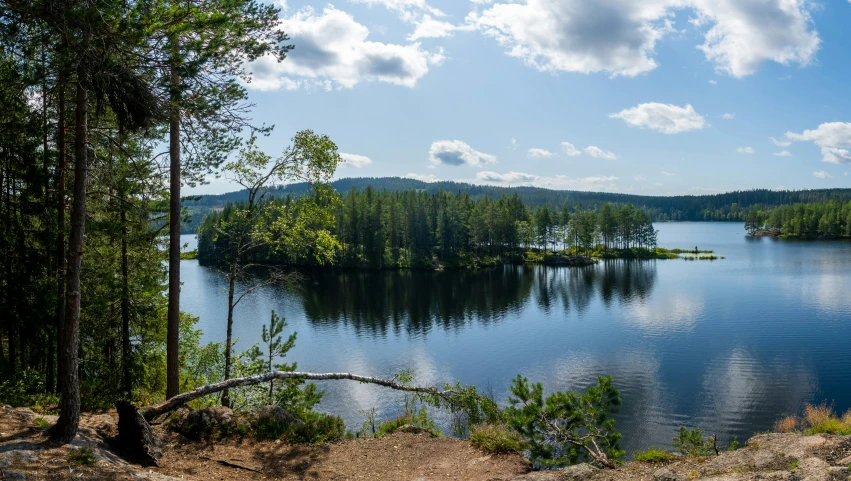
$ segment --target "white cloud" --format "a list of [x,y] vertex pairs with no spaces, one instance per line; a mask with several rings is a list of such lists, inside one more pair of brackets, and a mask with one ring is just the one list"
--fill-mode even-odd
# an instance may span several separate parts
[[815,3],[805,0],[685,0],[697,10],[697,17],[691,20],[696,27],[711,26],[705,33],[704,43],[697,48],[703,51],[707,59],[715,63],[717,71],[723,72],[735,77],[741,77],[753,74],[763,62],[772,61],[784,65],[796,64],[807,65],[812,62],[821,42],[817,32],[813,28],[810,12]]
[[824,171],[814,171],[812,175],[817,178],[822,179],[832,178],[832,176],[826,172]]
[[731,120],[735,118],[735,114],[733,113],[725,113],[720,117],[723,119],[727,120]]
[[662,170],[661,173],[666,176],[674,176],[677,174]]
[[382,6],[400,15],[403,20],[410,21],[414,18],[416,14],[423,13],[439,17],[447,16],[440,10],[431,6],[424,0],[349,0],[350,2],[358,4],[365,4],[371,6]]
[[781,147],[787,147],[791,145],[793,143],[790,141],[784,141],[778,140],[773,137],[769,137],[770,141],[776,146]]
[[518,145],[516,138],[512,138],[511,141],[511,148],[516,149]]
[[340,153],[340,157],[345,161],[339,166],[344,167],[349,167],[360,168],[370,164],[373,162],[370,158],[362,155],[345,153]]
[[441,164],[453,166],[467,165],[480,166],[496,162],[496,157],[492,155],[477,151],[464,142],[457,140],[443,140],[432,143],[430,150],[430,161],[434,164]]
[[710,83],[712,85],[717,85],[717,81],[715,80],[709,80],[708,83]]
[[[818,34],[812,27],[810,12],[814,3],[806,0],[517,0],[515,3],[498,3],[480,12],[476,10],[467,16],[467,22],[494,39],[506,49],[506,53],[541,71],[590,73],[604,72],[614,76],[633,76],[656,69],[655,50],[658,42],[676,30],[673,25],[675,11],[685,9],[694,13],[691,23],[705,38],[698,47],[719,71],[737,77],[751,75],[763,62],[772,61],[785,65],[794,64],[807,65],[813,60],[820,44]],[[478,0],[476,4],[489,4],[489,0]]]
[[538,148],[531,148],[527,151],[529,156],[535,158],[550,158],[556,155],[554,153],[544,149]]
[[646,180],[646,179],[644,176],[640,175],[636,175],[632,178],[637,182],[642,182]]
[[751,154],[755,153],[755,150],[753,148],[749,146],[744,146],[746,147],[738,147],[736,150],[738,153]]
[[457,25],[444,21],[435,19],[426,13],[421,19],[414,21],[415,27],[415,31],[406,37],[410,41],[414,41],[425,38],[443,38],[452,36],[456,32],[470,31],[476,28],[471,25]]
[[295,48],[288,54],[287,59],[280,63],[270,56],[265,56],[250,64],[253,79],[247,86],[259,90],[271,90],[319,87],[324,89],[351,88],[361,82],[375,81],[410,87],[427,74],[432,66],[440,65],[445,59],[442,48],[432,51],[423,50],[418,42],[405,45],[369,41],[369,28],[356,22],[351,15],[328,5],[320,15],[308,7],[280,20],[280,28],[290,36]]
[[[847,176],[845,177],[849,176],[849,172],[844,172],[844,176]],[[851,0],[848,1],[851,2]]]
[[513,185],[534,186],[558,189],[593,190],[612,190],[617,187],[612,183],[620,179],[615,176],[595,176],[579,178],[573,178],[565,175],[545,176],[512,171],[504,174],[490,171],[484,171],[479,173],[469,182],[492,185],[509,184]]
[[585,152],[591,156],[595,158],[599,158],[609,160],[615,160],[618,158],[616,154],[604,150],[596,146],[589,146],[585,148]]
[[693,107],[688,104],[684,107],[674,105],[651,102],[640,104],[638,106],[609,115],[610,118],[616,118],[624,120],[628,125],[654,130],[666,134],[673,134],[703,129],[706,125],[705,119],[695,111]]
[[786,132],[786,138],[792,141],[811,141],[821,148],[824,162],[839,164],[851,162],[851,123],[845,122],[831,122],[821,124],[816,130],[806,130],[801,134],[790,132]]
[[440,179],[436,175],[432,174],[421,174],[409,173],[402,177],[412,179],[418,180],[429,183],[438,182]]
[[782,157],[790,157],[793,155],[787,150],[782,150],[784,151],[774,153],[773,155],[775,156]]
[[569,142],[562,142],[561,144],[563,152],[568,156],[577,156],[581,155],[581,151],[574,146],[574,145]]

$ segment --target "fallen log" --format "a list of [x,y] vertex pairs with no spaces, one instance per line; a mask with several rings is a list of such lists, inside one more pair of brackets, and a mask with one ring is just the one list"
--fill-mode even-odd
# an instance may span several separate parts
[[177,395],[161,403],[140,409],[126,401],[117,401],[116,405],[119,418],[119,435],[116,440],[120,450],[126,453],[131,460],[145,464],[157,464],[161,453],[161,448],[149,424],[153,419],[170,412],[196,399],[228,389],[266,383],[273,380],[286,379],[300,379],[312,381],[335,380],[347,380],[378,385],[396,390],[437,396],[451,405],[458,393],[451,390],[440,390],[436,387],[409,386],[398,382],[395,378],[390,380],[345,373],[315,373],[275,371],[269,373],[241,378],[237,378],[199,387],[191,391]]
[[276,371],[268,373],[241,378],[237,378],[199,387],[191,391],[174,396],[162,403],[144,408],[140,411],[144,418],[148,421],[174,410],[193,400],[228,389],[266,383],[273,380],[288,379],[301,379],[311,381],[338,380],[347,380],[378,385],[396,390],[437,396],[450,403],[457,393],[450,390],[440,390],[435,387],[410,386],[401,384],[394,379],[389,380],[346,373],[316,373]]

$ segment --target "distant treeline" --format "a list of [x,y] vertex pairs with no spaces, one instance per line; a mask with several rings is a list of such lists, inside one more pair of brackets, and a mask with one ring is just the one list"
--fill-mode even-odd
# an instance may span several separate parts
[[[569,209],[595,210],[606,203],[619,204],[630,204],[645,211],[653,221],[744,221],[748,210],[753,207],[768,208],[773,206],[832,201],[851,202],[851,189],[831,189],[792,191],[775,191],[764,189],[731,192],[722,194],[690,196],[647,196],[611,193],[556,190],[533,187],[506,187],[484,186],[453,182],[442,182],[428,183],[417,180],[394,177],[381,178],[349,178],[337,180],[330,185],[341,194],[353,189],[364,191],[370,186],[376,191],[399,191],[414,190],[436,195],[441,191],[467,195],[474,201],[486,198],[494,200],[516,194],[523,204],[533,209],[543,206],[553,209],[560,209],[565,206]],[[214,210],[220,210],[227,204],[246,200],[247,196],[245,190],[225,194],[203,196],[198,199],[188,199],[184,204],[188,210],[191,220],[184,228],[185,233],[193,232],[205,215]],[[271,197],[301,196],[310,189],[307,183],[298,183],[274,188],[270,193]]]
[[[425,191],[380,191],[369,187],[363,191],[353,188],[342,198],[336,210],[334,235],[341,246],[334,264],[343,266],[380,268],[428,268],[438,262],[448,267],[461,267],[486,263],[523,261],[525,250],[545,247],[550,250],[568,250],[572,253],[603,255],[607,252],[652,249],[656,247],[656,234],[647,210],[627,204],[604,204],[597,210],[570,209],[567,205],[556,208],[541,206],[533,210],[516,193],[494,199],[486,196],[476,200],[467,193],[454,194],[443,190],[433,194]],[[198,229],[199,260],[203,263],[215,264],[229,261],[227,227],[240,209],[231,203],[226,208],[208,215]],[[293,260],[270,250],[258,249],[250,254],[251,261],[278,264],[310,264],[308,254]],[[292,198],[272,198],[264,206],[277,205],[276,212]]]
[[768,208],[756,207],[749,210],[745,219],[745,227],[750,232],[765,229],[775,234],[791,237],[811,238],[818,237],[851,237],[851,202],[832,201],[805,204],[801,203]]

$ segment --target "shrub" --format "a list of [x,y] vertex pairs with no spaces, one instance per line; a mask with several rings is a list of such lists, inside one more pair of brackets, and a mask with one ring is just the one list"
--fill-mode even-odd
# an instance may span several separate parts
[[798,431],[802,423],[802,420],[796,416],[788,416],[776,422],[773,429],[776,432],[785,433],[789,433],[793,432]]
[[68,459],[71,464],[79,466],[92,466],[98,463],[91,449],[87,447],[82,447],[78,448],[73,448],[68,451]]
[[676,437],[673,438],[673,446],[678,449],[681,454],[689,456],[706,456],[715,452],[715,438],[704,437],[704,432],[701,428],[688,429],[681,426]]
[[422,406],[418,413],[407,409],[406,412],[394,419],[384,421],[379,423],[377,431],[375,435],[379,437],[392,433],[403,428],[407,430],[428,432],[434,436],[441,436],[441,432],[437,428],[435,422],[429,417],[425,406]]
[[832,406],[824,403],[817,405],[813,405],[809,404],[805,406],[803,419],[793,416],[786,417],[778,421],[774,426],[774,430],[778,432],[793,432],[802,430],[808,434],[818,434],[822,433],[846,435],[851,434],[851,411],[845,413],[842,417],[838,417],[835,413]]
[[651,447],[645,451],[636,453],[633,458],[638,462],[656,463],[668,461],[674,457],[671,453],[663,450]]
[[614,387],[611,377],[599,377],[596,386],[589,387],[584,393],[556,392],[544,399],[542,383],[530,384],[526,378],[518,375],[510,389],[512,396],[508,399],[511,405],[505,410],[509,426],[520,434],[529,449],[531,462],[552,466],[572,464],[587,458],[606,467],[615,467],[624,454],[619,448],[620,433],[615,430],[615,421],[612,417],[621,401],[619,393]]
[[497,454],[518,453],[523,450],[523,443],[518,433],[512,430],[505,425],[496,425],[485,424],[481,425],[475,425],[470,427],[470,441],[473,446],[491,454]]
[[342,439],[345,434],[345,425],[341,417],[318,412],[306,410],[297,412],[289,413],[278,407],[271,406],[261,409],[254,422],[255,435],[261,439],[283,439],[290,442],[315,443],[333,442]]
[[35,424],[41,428],[46,430],[53,426],[51,423],[50,423],[45,419],[41,417],[36,417],[38,418],[33,419],[34,424]]
[[32,406],[36,411],[49,410],[48,406],[52,407],[58,405],[59,400],[58,396],[52,393],[48,393],[45,384],[45,379],[40,373],[34,370],[27,370],[20,373],[16,378],[5,380],[0,384],[0,403],[8,404],[14,407],[27,407]]

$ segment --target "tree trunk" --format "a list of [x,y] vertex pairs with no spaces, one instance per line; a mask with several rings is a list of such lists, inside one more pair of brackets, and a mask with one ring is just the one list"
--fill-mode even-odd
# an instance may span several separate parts
[[274,371],[269,373],[240,378],[236,378],[200,387],[190,391],[171,398],[162,403],[144,408],[140,411],[148,421],[174,410],[193,400],[233,388],[259,384],[281,379],[300,379],[310,381],[341,380],[349,380],[362,383],[374,384],[400,391],[411,392],[437,396],[452,404],[460,393],[450,390],[440,390],[434,387],[409,386],[398,383],[394,380],[389,380],[347,373],[315,373]]
[[[225,364],[224,381],[230,380],[230,376],[232,357],[232,335],[233,319],[236,270],[233,266],[228,277],[229,282],[228,301],[227,326],[226,333],[225,358]],[[229,389],[224,387],[221,402],[223,407],[230,407]]]
[[180,257],[181,205],[180,126],[180,113],[178,103],[178,90],[180,81],[176,65],[171,66],[171,107],[169,131],[170,179],[170,198],[169,221],[170,225],[169,234],[170,238],[169,249],[169,273],[167,339],[167,384],[166,397],[171,398],[179,393],[179,344],[180,310],[179,304],[180,296]]
[[78,357],[81,297],[81,270],[85,229],[87,173],[87,146],[88,134],[87,125],[88,93],[85,86],[87,79],[85,68],[81,66],[78,70],[76,93],[75,160],[75,173],[71,219],[71,230],[69,242],[69,257],[66,289],[65,322],[62,345],[60,351],[60,375],[62,387],[59,418],[56,424],[51,430],[51,438],[64,444],[71,442],[77,431],[80,414],[80,397],[78,379]]
[[130,398],[132,387],[130,367],[131,347],[130,335],[129,274],[127,252],[127,231],[125,206],[123,205],[124,197],[122,193],[121,197],[122,203],[120,215],[122,230],[121,251],[122,259],[121,263],[122,277],[122,292],[121,307],[122,329],[122,376],[123,390],[128,399]]
[[[65,131],[65,99],[64,78],[60,75],[58,83],[58,121],[57,140],[58,154],[56,190],[57,212],[57,240],[56,247],[57,269],[56,275],[58,296],[54,322],[57,335],[57,351],[63,344],[63,337],[65,313],[64,307],[65,303],[65,292],[64,285],[66,265],[65,230],[65,202],[67,151]],[[61,379],[57,379],[57,390],[61,388]],[[59,365],[57,370],[61,372],[61,360],[58,360]]]

